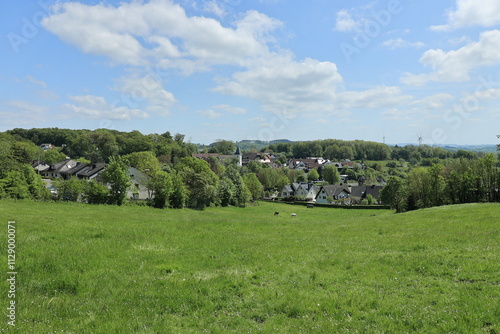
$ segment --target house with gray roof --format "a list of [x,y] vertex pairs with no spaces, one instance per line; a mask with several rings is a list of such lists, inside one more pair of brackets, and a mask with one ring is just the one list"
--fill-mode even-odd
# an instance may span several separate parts
[[345,204],[349,204],[350,192],[349,187],[345,185],[336,184],[334,185],[326,185],[322,186],[316,197],[316,203],[323,204],[328,204],[330,203],[329,199],[336,201],[341,201],[345,203]]
[[293,183],[289,185],[285,185],[279,193],[279,197],[284,198],[292,196],[301,197],[308,199],[306,200],[314,201],[319,191],[319,187],[313,183]]

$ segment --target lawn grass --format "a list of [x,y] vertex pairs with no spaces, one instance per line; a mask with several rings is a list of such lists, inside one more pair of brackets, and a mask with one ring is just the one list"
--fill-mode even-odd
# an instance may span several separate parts
[[[7,268],[7,220],[16,220],[17,311],[16,330],[23,333],[187,333],[500,333],[500,204],[475,204],[441,207],[399,214],[383,210],[353,210],[303,207],[276,203],[263,203],[245,208],[210,208],[204,211],[187,210],[160,210],[144,207],[93,206],[80,204],[19,201],[0,201],[2,267]],[[0,308],[5,310],[9,302],[6,293],[1,293]],[[1,328],[7,328],[7,318],[2,315]],[[1,290],[8,291],[7,281],[2,281]]]

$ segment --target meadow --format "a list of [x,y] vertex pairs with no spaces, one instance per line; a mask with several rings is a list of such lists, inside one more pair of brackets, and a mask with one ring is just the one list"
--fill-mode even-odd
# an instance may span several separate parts
[[[384,210],[353,210],[303,207],[276,203],[261,203],[245,208],[209,208],[203,211],[187,210],[159,210],[146,207],[117,206],[97,206],[69,203],[50,203],[0,200],[0,250],[5,277],[7,274],[7,221],[16,220],[16,327],[7,325],[7,317],[2,313],[0,331],[26,333],[490,333],[500,333],[500,204],[473,204],[433,208],[400,214]],[[6,315],[8,282],[1,280],[0,307]]]

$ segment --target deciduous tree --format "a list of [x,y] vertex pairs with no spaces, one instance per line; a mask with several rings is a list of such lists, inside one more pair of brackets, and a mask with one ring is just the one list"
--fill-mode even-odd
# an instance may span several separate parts
[[111,204],[122,205],[125,201],[127,190],[131,185],[130,181],[130,177],[128,173],[129,168],[127,165],[126,160],[119,156],[110,157],[110,161],[107,165],[105,171],[102,175],[104,181],[110,185],[110,200]]

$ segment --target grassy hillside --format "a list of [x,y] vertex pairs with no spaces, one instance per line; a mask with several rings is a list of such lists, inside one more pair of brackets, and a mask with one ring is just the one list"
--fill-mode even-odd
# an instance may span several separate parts
[[[311,209],[283,204],[264,203],[248,208],[218,208],[202,211],[80,205],[76,204],[0,201],[2,261],[7,262],[7,220],[15,220],[17,227],[17,331],[25,333],[181,333],[399,333],[409,332],[432,333],[500,333],[500,204],[486,204],[440,207],[397,215],[387,211],[353,210],[318,208]],[[1,293],[0,305],[4,311],[8,305],[7,293]],[[8,291],[7,281],[2,280],[2,291]],[[6,328],[6,317],[2,316],[1,328]],[[293,211],[298,217],[290,218]]]

